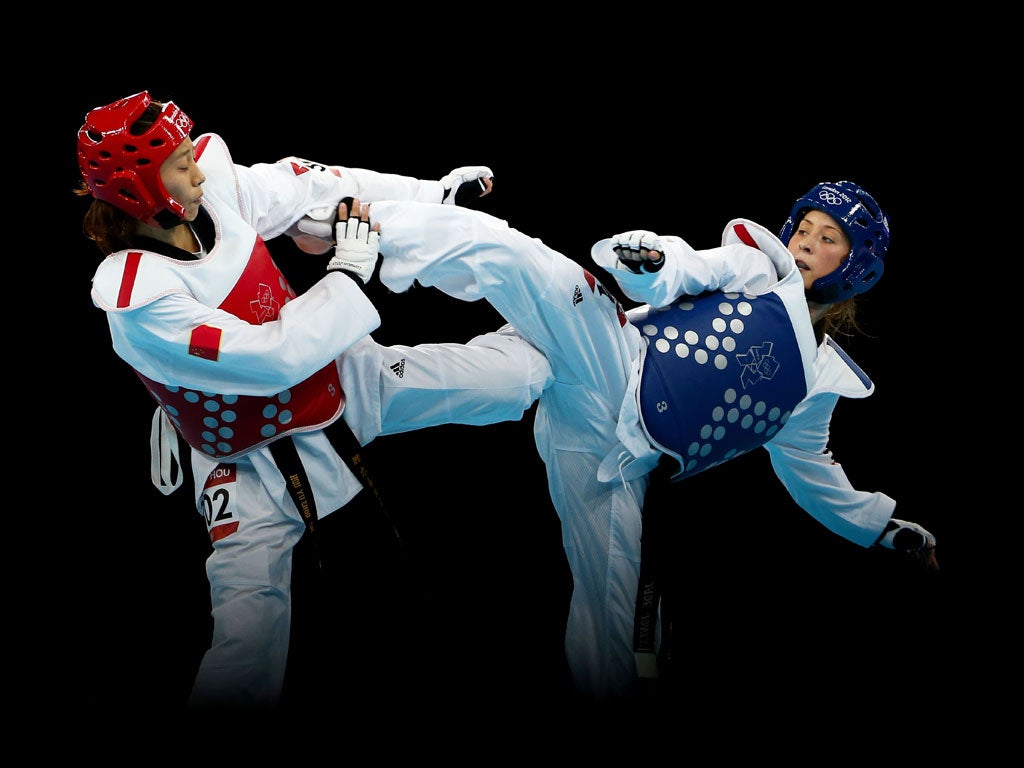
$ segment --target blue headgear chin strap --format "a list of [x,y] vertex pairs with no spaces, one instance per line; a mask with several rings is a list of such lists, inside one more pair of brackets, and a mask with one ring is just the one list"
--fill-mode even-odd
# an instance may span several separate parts
[[808,299],[820,304],[829,304],[841,301],[869,290],[880,278],[884,269],[884,257],[890,242],[888,219],[871,195],[851,181],[821,182],[795,202],[779,236],[786,245],[808,209],[821,210],[839,222],[852,244],[850,254],[835,271],[816,280],[806,292]]

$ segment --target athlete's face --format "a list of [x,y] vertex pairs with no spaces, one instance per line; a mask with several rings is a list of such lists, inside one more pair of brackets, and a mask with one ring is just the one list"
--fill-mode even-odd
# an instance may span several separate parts
[[164,162],[161,167],[161,180],[169,195],[186,210],[185,221],[194,221],[198,215],[202,194],[201,186],[207,179],[195,162],[194,145],[187,137]]
[[788,250],[794,255],[797,265],[801,272],[805,289],[810,289],[815,281],[835,271],[851,251],[851,243],[836,220],[823,212],[816,210],[808,210],[795,228],[788,245]]

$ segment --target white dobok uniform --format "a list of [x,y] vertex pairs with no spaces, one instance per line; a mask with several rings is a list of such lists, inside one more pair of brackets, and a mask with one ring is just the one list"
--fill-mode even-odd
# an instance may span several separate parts
[[[174,426],[190,445],[198,510],[205,516],[214,548],[205,565],[212,593],[213,643],[204,656],[190,698],[191,706],[273,706],[278,702],[286,666],[291,618],[292,549],[305,531],[305,522],[268,447],[282,436],[293,439],[320,517],[345,505],[363,488],[326,437],[323,429],[341,417],[363,446],[377,436],[451,423],[478,425],[521,419],[551,377],[546,358],[513,333],[479,335],[467,343],[381,346],[368,335],[379,326],[380,317],[355,280],[339,272],[328,273],[303,295],[296,295],[271,258],[264,241],[279,235],[307,212],[351,196],[367,201],[391,198],[441,203],[442,183],[335,166],[327,174],[290,160],[271,164],[235,165],[220,136],[206,133],[195,142],[198,165],[206,176],[201,216],[193,226],[203,247],[200,257],[189,261],[138,248],[108,255],[93,278],[92,301],[107,313],[114,351],[133,368],[159,404],[153,427],[154,445],[166,453],[178,439],[159,441],[160,427]],[[154,458],[154,484],[164,483],[157,466],[167,455]]]
[[677,481],[762,445],[769,453],[776,474],[798,505],[840,536],[868,548],[876,541],[894,511],[895,501],[886,495],[855,490],[827,448],[829,421],[840,396],[863,398],[873,393],[873,384],[828,336],[817,346],[799,271],[792,256],[776,236],[755,223],[737,218],[726,227],[721,247],[697,251],[678,237],[662,237],[666,261],[660,272],[636,274],[620,266],[607,239],[594,245],[591,258],[613,275],[627,296],[645,304],[628,312],[584,267],[492,216],[477,211],[391,201],[371,205],[370,222],[380,224],[381,280],[394,291],[407,290],[414,279],[464,300],[487,299],[516,330],[548,356],[556,380],[539,398],[534,438],[546,466],[551,499],[561,521],[563,541],[574,583],[566,635],[566,654],[575,685],[580,691],[599,696],[623,694],[652,661],[633,654],[633,636],[641,546],[642,505],[651,472],[665,453],[678,459]]

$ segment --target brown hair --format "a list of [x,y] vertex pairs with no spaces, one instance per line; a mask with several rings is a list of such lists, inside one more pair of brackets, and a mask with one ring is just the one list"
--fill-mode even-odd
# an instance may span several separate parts
[[[94,199],[84,217],[82,230],[88,240],[92,240],[103,254],[108,255],[117,251],[132,247],[137,221],[127,214],[105,201]],[[80,196],[92,196],[84,181],[73,192]]]
[[854,296],[842,301],[829,305],[824,314],[815,325],[815,334],[820,344],[825,333],[833,337],[844,336],[849,337],[856,333],[865,334],[857,322],[856,317],[856,300]]

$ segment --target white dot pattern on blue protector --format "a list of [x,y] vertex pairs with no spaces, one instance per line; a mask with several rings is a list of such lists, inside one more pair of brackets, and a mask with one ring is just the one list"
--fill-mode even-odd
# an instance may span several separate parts
[[636,323],[649,342],[640,389],[641,414],[646,431],[657,447],[681,461],[681,475],[693,475],[765,444],[785,423],[794,407],[807,394],[801,355],[785,306],[774,293],[761,296],[715,292],[681,299],[666,308],[652,309]]

